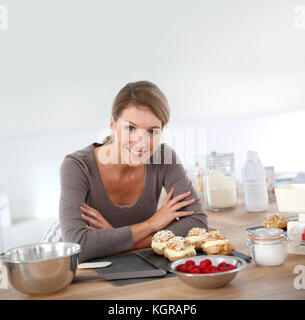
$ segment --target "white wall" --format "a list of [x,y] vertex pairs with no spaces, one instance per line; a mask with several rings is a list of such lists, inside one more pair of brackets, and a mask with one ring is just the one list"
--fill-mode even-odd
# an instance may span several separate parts
[[[305,109],[304,111],[275,113],[267,115],[245,116],[228,116],[213,118],[195,120],[191,122],[177,122],[172,125],[174,132],[174,128],[193,128],[195,131],[202,127],[205,131],[206,139],[202,140],[203,147],[201,149],[207,154],[213,151],[220,153],[234,153],[235,157],[235,169],[237,178],[241,183],[241,170],[246,160],[246,154],[248,150],[257,150],[260,158],[264,166],[274,166],[276,175],[287,173],[305,172],[305,149],[303,148],[305,117]],[[186,165],[191,161],[181,148],[179,155]]]
[[108,126],[112,101],[119,89],[129,81],[150,80],[159,85],[169,99],[172,111],[171,126],[204,126],[207,130],[207,151],[236,152],[238,171],[249,148],[257,148],[265,165],[273,165],[280,170],[302,170],[304,155],[298,141],[304,121],[305,99],[305,29],[295,27],[295,9],[301,1],[277,0],[191,0],[145,1],[141,0],[91,1],[18,1],[2,0],[1,4],[6,5],[8,10],[8,29],[0,32],[0,174],[10,197],[10,205],[13,219],[57,214],[57,201],[59,193],[58,168],[64,155],[92,143],[97,138],[99,130]]
[[305,29],[295,27],[296,16],[294,10],[301,1],[287,0],[192,0],[154,0],[78,1],[66,0],[38,1],[32,0],[16,1],[2,0],[8,11],[8,30],[0,30],[0,97],[1,117],[0,136],[5,136],[86,129],[104,124],[105,116],[109,114],[111,104],[116,93],[126,82],[144,79],[156,82],[167,95],[173,110],[172,121],[223,115],[260,114],[304,108],[305,94],[304,86],[305,82]]

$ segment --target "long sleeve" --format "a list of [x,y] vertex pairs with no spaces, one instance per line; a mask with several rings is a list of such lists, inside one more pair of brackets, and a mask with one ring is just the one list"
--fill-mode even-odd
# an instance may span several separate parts
[[86,228],[86,222],[82,220],[80,214],[83,213],[80,209],[81,204],[86,203],[87,196],[89,191],[89,183],[83,165],[76,159],[67,156],[62,163],[60,169],[60,181],[61,187],[59,211],[59,216],[63,241],[72,242],[80,244],[82,249],[79,255],[79,261],[81,262],[97,258],[116,254],[133,249],[134,245],[131,230],[129,226],[112,229],[104,229],[89,231]]
[[200,198],[195,190],[192,185],[191,181],[187,176],[183,166],[179,158],[174,150],[170,147],[164,144],[164,154],[172,158],[171,163],[163,165],[165,169],[164,176],[163,185],[167,193],[169,192],[172,187],[174,187],[174,193],[173,197],[191,190],[191,195],[180,201],[186,201],[194,198],[196,199],[194,203],[182,208],[178,211],[194,211],[194,213],[190,216],[183,217],[179,220],[175,220],[166,227],[167,230],[171,230],[175,235],[186,236],[188,232],[191,228],[196,227],[205,228],[208,232],[208,220],[207,215],[204,211],[202,204],[200,202]]

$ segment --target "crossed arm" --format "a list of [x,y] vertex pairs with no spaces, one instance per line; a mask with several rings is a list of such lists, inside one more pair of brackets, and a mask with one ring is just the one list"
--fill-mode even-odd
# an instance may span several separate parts
[[[152,234],[164,228],[177,218],[192,215],[195,211],[180,211],[178,210],[193,203],[196,199],[192,199],[185,201],[180,201],[191,194],[191,191],[179,195],[173,198],[174,190],[173,186],[167,195],[158,211],[150,218],[140,223],[136,224],[130,226],[135,249],[145,248],[150,246],[152,238]],[[86,227],[87,231],[93,231],[99,229],[114,229],[112,225],[106,220],[100,212],[84,203],[80,208],[86,214],[81,214],[81,218],[87,222]]]

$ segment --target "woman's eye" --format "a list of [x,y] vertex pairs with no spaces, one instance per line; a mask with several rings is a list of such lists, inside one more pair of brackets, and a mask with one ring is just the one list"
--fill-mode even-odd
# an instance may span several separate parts
[[159,131],[157,130],[148,130],[148,131],[151,135],[155,135],[159,134]]
[[134,127],[129,125],[130,126],[125,127],[128,129],[126,130],[133,131],[133,129],[136,129]]

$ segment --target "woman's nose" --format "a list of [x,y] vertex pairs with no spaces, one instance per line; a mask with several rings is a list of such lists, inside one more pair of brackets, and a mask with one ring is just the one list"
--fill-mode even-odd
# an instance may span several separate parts
[[149,134],[145,132],[139,131],[137,132],[133,132],[130,137],[130,141],[132,141],[134,143],[141,143],[145,144],[150,141],[149,136]]

